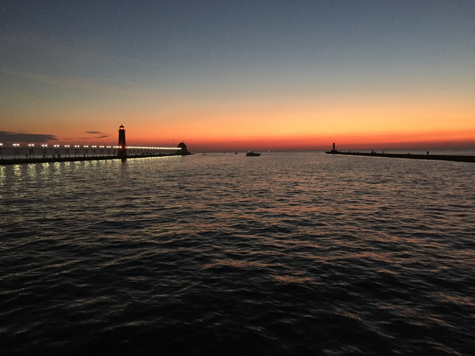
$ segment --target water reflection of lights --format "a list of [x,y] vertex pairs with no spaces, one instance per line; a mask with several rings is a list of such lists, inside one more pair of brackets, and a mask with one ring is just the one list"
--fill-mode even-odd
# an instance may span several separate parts
[[17,164],[16,163],[13,167],[14,174],[18,177],[22,176],[21,175],[21,165]]
[[6,167],[2,165],[1,167],[0,165],[0,186],[3,186],[5,181],[6,175]]
[[32,164],[28,164],[27,169],[28,176],[31,178],[35,178],[37,174],[36,169],[36,165]]

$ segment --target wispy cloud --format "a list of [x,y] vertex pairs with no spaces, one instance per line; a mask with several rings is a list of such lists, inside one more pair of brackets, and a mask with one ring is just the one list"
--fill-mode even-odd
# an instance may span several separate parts
[[93,139],[98,139],[110,137],[112,135],[103,132],[95,131],[85,131],[84,133],[88,134],[89,135],[99,135],[101,136],[87,137],[83,137],[80,139],[88,139],[86,140]]
[[56,141],[57,139],[55,135],[47,134],[38,134],[20,133],[4,131],[0,131],[0,142],[5,143],[45,143],[49,141]]

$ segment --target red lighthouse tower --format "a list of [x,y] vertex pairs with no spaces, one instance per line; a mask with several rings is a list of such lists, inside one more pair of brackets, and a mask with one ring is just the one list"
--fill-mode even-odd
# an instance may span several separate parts
[[118,130],[119,134],[118,147],[119,145],[118,152],[118,156],[124,158],[128,157],[127,156],[126,151],[125,129],[123,125],[121,125]]

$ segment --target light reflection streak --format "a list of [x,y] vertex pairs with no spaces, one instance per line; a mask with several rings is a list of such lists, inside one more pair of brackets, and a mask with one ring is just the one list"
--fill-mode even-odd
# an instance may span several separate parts
[[21,176],[21,165],[17,164],[16,163],[13,167],[13,171],[16,177],[17,176],[19,179]]
[[61,163],[59,162],[54,162],[53,164],[54,170],[54,174],[57,175],[61,175]]
[[48,174],[49,166],[50,165],[46,162],[42,164],[41,163],[42,172],[41,170],[41,175],[43,176]]
[[28,164],[27,166],[27,170],[28,176],[32,179],[36,178],[37,173],[36,170],[36,165],[34,164]]
[[3,187],[5,185],[6,179],[6,170],[5,166],[0,166],[0,187]]

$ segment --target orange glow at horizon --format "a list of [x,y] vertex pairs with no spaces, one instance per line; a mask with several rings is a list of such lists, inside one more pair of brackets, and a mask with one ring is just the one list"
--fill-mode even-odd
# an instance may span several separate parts
[[[109,107],[89,108],[84,112],[67,112],[66,109],[45,115],[36,112],[25,118],[29,123],[28,128],[33,132],[54,134],[60,143],[86,144],[91,143],[113,145],[117,143],[117,129],[122,123],[127,131],[127,140],[130,145],[171,146],[183,141],[193,150],[193,146],[215,149],[324,149],[330,147],[333,142],[337,142],[339,146],[358,147],[362,145],[393,145],[411,143],[444,144],[448,142],[463,145],[475,141],[475,104],[462,95],[430,95],[426,96],[411,94],[389,96],[385,95],[376,96],[346,94],[339,98],[332,96],[317,96],[313,99],[290,97],[281,100],[249,98],[239,103],[231,101],[212,102],[174,99],[171,104],[160,106],[153,95],[149,97],[145,96],[128,107]],[[21,120],[16,126],[13,122],[7,130],[20,132],[23,126]],[[91,130],[103,133],[100,138],[83,134]]]

